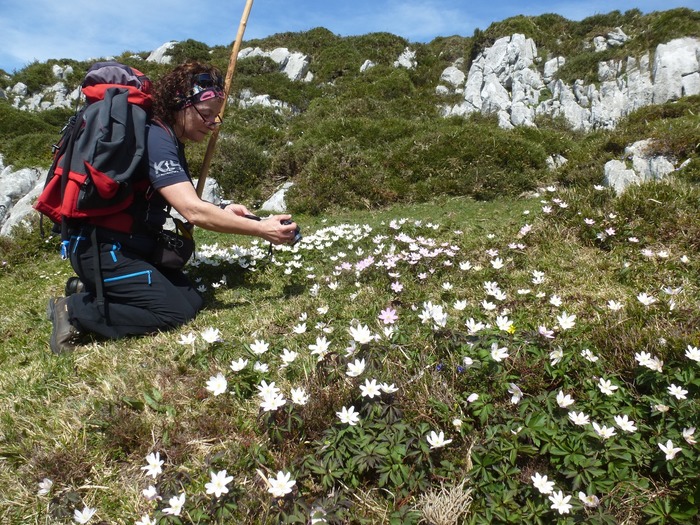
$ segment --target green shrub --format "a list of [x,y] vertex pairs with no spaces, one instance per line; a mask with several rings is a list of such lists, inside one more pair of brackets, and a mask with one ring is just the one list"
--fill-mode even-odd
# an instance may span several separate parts
[[244,198],[260,198],[260,186],[264,176],[267,172],[270,164],[270,159],[263,151],[244,137],[226,137],[219,140],[218,144],[219,148],[211,167],[211,174],[219,183],[226,197],[240,202]]
[[209,46],[201,42],[192,39],[188,39],[174,45],[168,53],[173,59],[173,63],[178,64],[188,61],[198,61],[208,63],[210,60],[210,50]]

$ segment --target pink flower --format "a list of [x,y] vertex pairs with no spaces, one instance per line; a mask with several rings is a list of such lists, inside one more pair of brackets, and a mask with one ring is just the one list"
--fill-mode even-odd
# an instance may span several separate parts
[[379,316],[379,320],[386,324],[392,324],[396,322],[398,318],[396,312],[397,311],[389,307],[383,310],[382,310]]
[[402,291],[403,290],[403,286],[401,283],[397,282],[393,282],[391,285],[392,292],[393,291],[397,293]]

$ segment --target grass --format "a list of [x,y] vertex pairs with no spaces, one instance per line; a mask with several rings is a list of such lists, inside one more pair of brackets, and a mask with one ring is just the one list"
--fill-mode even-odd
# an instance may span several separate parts
[[[299,218],[305,237],[300,249],[275,251],[275,263],[258,258],[255,271],[242,270],[237,259],[213,255],[207,245],[246,241],[198,230],[201,263],[189,270],[207,289],[208,306],[193,323],[173,332],[118,341],[92,341],[70,354],[55,357],[47,350],[50,327],[43,314],[47,297],[60,294],[70,269],[31,233],[18,246],[40,245],[18,263],[11,244],[3,247],[2,287],[0,329],[5,341],[0,352],[0,520],[4,523],[69,523],[77,509],[96,508],[95,522],[132,523],[146,513],[165,523],[304,523],[321,508],[328,523],[412,523],[440,515],[443,523],[680,523],[693,517],[698,468],[695,447],[682,439],[680,431],[699,425],[697,364],[683,356],[688,346],[697,346],[698,265],[693,235],[669,236],[656,245],[653,231],[692,207],[698,188],[681,181],[632,190],[623,200],[593,189],[542,189],[537,196],[480,203],[459,197],[372,211]],[[561,389],[576,400],[572,408],[611,428],[613,415],[628,414],[639,430],[601,440],[592,429],[574,426],[553,399]],[[262,412],[256,386],[273,380],[289,400],[293,386],[306,389],[308,403]],[[547,475],[570,499],[570,514],[559,514],[531,482],[535,473]],[[382,338],[356,346],[354,357],[345,357],[349,327],[363,325]],[[287,471],[296,482],[290,494],[276,499],[266,491],[266,480]],[[225,469],[233,479],[219,499],[204,493],[211,474]],[[372,379],[397,385],[397,393],[362,398],[359,387]],[[671,202],[642,224],[633,215],[652,195]],[[396,333],[387,339],[376,316],[391,306],[398,314]],[[634,355],[644,351],[664,361],[662,374],[638,365]],[[165,461],[156,480],[145,475],[146,456],[154,451]],[[334,413],[353,405],[361,415],[358,426],[343,425]],[[181,517],[162,515],[172,496],[187,493]],[[220,372],[227,378],[227,394],[213,395],[206,383]],[[423,253],[415,265],[400,260],[383,268],[393,245],[395,254]],[[430,431],[443,431],[450,444],[432,450],[425,439]],[[323,336],[330,342],[329,353],[319,362],[309,347]],[[683,451],[667,462],[657,444],[669,439]],[[357,379],[346,376],[346,364],[362,357],[367,367]],[[596,386],[598,377],[609,379],[621,389],[613,396],[604,396]],[[497,363],[489,356],[492,343],[508,348],[509,358]],[[586,508],[577,498],[578,491],[601,498],[598,508]],[[563,311],[576,315],[575,326],[567,330],[555,326]],[[447,315],[420,322],[428,301]],[[352,267],[372,254],[375,262],[356,272],[337,268],[345,261]],[[149,503],[140,492],[152,483],[164,499]],[[506,296],[498,300],[485,294],[485,282],[497,283]],[[492,325],[472,335],[464,324],[470,318]],[[300,354],[288,367],[280,368],[283,347]],[[201,336],[209,327],[220,330],[221,342],[207,343]],[[671,382],[690,391],[683,401],[666,391]],[[228,364],[239,357],[251,360],[244,370],[234,374]],[[507,316],[515,327],[505,331],[496,327],[496,313]],[[257,339],[269,343],[270,351],[256,356],[250,348]],[[511,382],[525,393],[519,404],[510,404]],[[54,482],[47,495],[38,495],[39,482],[46,477]],[[635,297],[644,291],[658,300],[646,308]],[[621,233],[596,240],[596,234],[611,226]],[[269,372],[253,371],[254,360],[269,363]],[[613,298],[625,306],[615,313],[605,305]],[[581,357],[586,348],[600,358],[595,364]],[[301,314],[306,314],[307,331],[296,333]],[[546,276],[542,284],[532,283],[535,269]],[[660,403],[671,407],[667,414],[649,408]],[[494,313],[485,309],[484,299],[499,305]],[[557,349],[562,348],[561,364],[551,365]],[[552,331],[552,339],[540,335],[539,326]],[[189,333],[195,334],[191,344],[178,341]],[[661,288],[681,288],[671,297]],[[505,267],[493,267],[498,256]],[[641,243],[627,240],[638,233]]]

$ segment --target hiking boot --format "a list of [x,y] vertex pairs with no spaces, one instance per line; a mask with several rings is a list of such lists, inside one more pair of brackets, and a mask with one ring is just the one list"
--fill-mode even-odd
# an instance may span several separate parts
[[79,293],[83,293],[85,290],[85,286],[83,282],[78,277],[74,276],[67,279],[65,287],[65,296],[67,297],[73,294]]
[[73,349],[77,344],[80,334],[79,330],[71,324],[69,317],[68,310],[67,298],[62,297],[60,298],[51,298],[48,303],[47,308],[47,316],[52,322],[53,328],[50,340],[50,347],[53,353],[60,354]]

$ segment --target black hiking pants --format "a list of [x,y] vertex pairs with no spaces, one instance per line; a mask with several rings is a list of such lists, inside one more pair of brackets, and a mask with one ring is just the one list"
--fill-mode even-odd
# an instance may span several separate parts
[[89,232],[78,232],[71,236],[69,247],[70,262],[74,270],[86,287],[87,293],[72,294],[68,300],[68,313],[71,320],[80,331],[91,332],[113,339],[171,329],[184,324],[194,318],[203,305],[203,300],[184,273],[179,270],[157,268],[146,260],[153,247],[153,241],[142,237],[136,240],[133,236],[100,229],[97,238],[104,299],[104,306],[98,303],[95,267],[98,258]]

